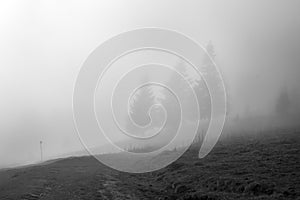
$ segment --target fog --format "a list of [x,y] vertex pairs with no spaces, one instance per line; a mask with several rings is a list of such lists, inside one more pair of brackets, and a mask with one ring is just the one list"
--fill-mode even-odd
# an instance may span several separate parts
[[[79,138],[74,125],[72,111],[72,94],[77,75],[83,63],[91,52],[100,44],[111,37],[125,31],[145,27],[160,27],[178,31],[187,35],[204,46],[212,42],[215,52],[215,61],[223,75],[229,103],[228,126],[224,125],[228,133],[235,122],[238,127],[252,127],[244,121],[251,118],[253,123],[267,121],[261,128],[297,126],[300,110],[300,24],[299,1],[269,0],[241,1],[173,1],[143,1],[139,0],[127,2],[121,1],[29,1],[1,1],[0,6],[0,88],[1,95],[0,106],[0,167],[11,166],[40,161],[39,141],[43,140],[45,160],[60,156],[73,155],[85,150]],[[177,61],[171,59],[171,63],[176,65]],[[106,147],[104,142],[98,146]],[[166,74],[166,80],[172,75]],[[234,120],[239,118],[240,122]]]

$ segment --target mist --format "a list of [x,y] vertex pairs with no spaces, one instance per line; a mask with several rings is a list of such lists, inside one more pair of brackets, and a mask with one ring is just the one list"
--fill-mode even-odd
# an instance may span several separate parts
[[[43,140],[45,160],[63,156],[87,153],[79,137],[74,124],[72,110],[72,94],[77,75],[82,65],[90,53],[100,44],[111,37],[124,31],[146,27],[160,27],[178,31],[187,35],[204,46],[213,44],[215,55],[214,59],[223,76],[228,100],[228,114],[224,132],[240,134],[252,131],[252,126],[257,127],[255,131],[277,128],[298,128],[300,116],[300,24],[299,1],[268,0],[242,1],[216,1],[134,1],[128,2],[118,1],[100,2],[92,1],[86,2],[78,1],[66,2],[56,1],[40,2],[34,1],[27,3],[20,1],[0,2],[0,90],[1,94],[0,109],[0,167],[14,166],[40,161],[39,142]],[[167,56],[164,61],[178,66],[178,60]],[[127,82],[127,86],[140,81],[145,77],[138,77]],[[158,114],[154,112],[153,117],[162,118],[161,110],[157,110]],[[166,82],[173,76],[169,73],[164,73]],[[100,142],[93,146],[99,145],[102,152],[106,144]],[[122,108],[119,113],[122,117],[127,110]],[[118,142],[127,140],[116,135]],[[160,90],[155,93],[157,98],[161,95]],[[123,64],[130,63],[127,59]],[[148,73],[150,78],[155,76]],[[142,59],[149,59],[145,55]],[[109,112],[106,107],[104,113]]]

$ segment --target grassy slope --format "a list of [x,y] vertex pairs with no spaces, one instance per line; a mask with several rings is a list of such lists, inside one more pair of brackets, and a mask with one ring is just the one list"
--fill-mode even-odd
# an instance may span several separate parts
[[141,174],[131,174],[118,172],[110,169],[97,162],[93,157],[72,158],[61,160],[51,164],[19,169],[14,169],[0,173],[0,199],[71,199],[144,199],[262,199],[297,199],[300,195],[300,133],[282,133],[276,135],[266,134],[254,137],[247,136],[243,138],[239,137],[231,138],[231,141],[220,141],[211,153],[205,158],[201,160],[197,159],[198,147],[192,147],[177,161],[166,168],[151,173]]

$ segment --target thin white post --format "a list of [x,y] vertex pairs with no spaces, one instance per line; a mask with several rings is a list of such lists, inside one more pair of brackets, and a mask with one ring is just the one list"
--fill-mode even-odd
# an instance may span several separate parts
[[41,158],[41,162],[43,162],[43,152],[42,145],[42,141],[40,141],[40,148]]

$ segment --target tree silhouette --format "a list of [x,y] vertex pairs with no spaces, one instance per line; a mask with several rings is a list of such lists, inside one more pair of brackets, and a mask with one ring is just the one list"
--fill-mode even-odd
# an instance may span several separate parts
[[[188,112],[188,114],[186,117],[187,120],[197,120],[197,109],[190,103],[192,98],[194,98],[193,93],[184,85],[186,81],[189,82],[196,95],[200,111],[200,119],[206,119],[210,118],[211,112],[211,101],[209,91],[203,77],[198,77],[198,75],[194,78],[195,74],[193,73],[198,73],[193,69],[192,71],[188,71],[185,62],[179,62],[175,67],[184,77],[186,79],[180,79],[176,78],[178,74],[172,73],[168,82],[167,85],[173,87],[177,88],[181,95],[185,97],[181,103]],[[215,66],[213,60],[216,56],[214,48],[212,42],[209,42],[207,46],[206,45],[206,50],[208,54],[204,54],[201,72],[203,72],[207,78],[212,79],[216,84],[214,89],[220,89],[220,78],[216,72]],[[172,102],[168,96],[163,101],[170,112],[169,116],[175,118],[175,105],[173,100]],[[175,122],[175,119],[172,120]]]
[[[216,72],[216,70],[214,62],[216,55],[214,48],[214,47],[211,41],[210,40],[206,47],[207,54],[204,54],[204,55],[203,59],[201,68],[202,67],[201,71],[202,71],[204,76],[214,82],[213,89],[217,90],[220,89],[220,78]],[[200,78],[196,80],[196,84],[194,87],[196,95],[197,96],[200,110],[200,119],[206,119],[210,118],[211,114],[211,97],[206,83],[202,76]]]
[[215,52],[214,47],[211,41],[209,41],[206,47],[206,50],[209,55],[210,56],[212,60],[214,60],[216,56]]
[[283,116],[288,114],[290,106],[290,101],[287,89],[285,86],[281,91],[277,100],[276,107],[276,111],[279,116]]
[[[147,85],[145,85],[137,90],[135,94],[131,97],[130,103],[129,114],[131,118],[136,124],[140,126],[144,126],[150,123],[151,119],[148,112],[151,107],[151,106],[155,104],[155,100],[151,86]],[[131,132],[129,133],[136,134],[141,134],[143,133],[138,133],[138,128],[133,124],[131,120],[128,120],[127,126],[127,130]],[[147,82],[148,78],[146,77],[143,83]]]
[[[168,81],[168,82],[165,84],[171,88],[176,88],[178,94],[176,95],[183,97],[180,102],[183,108],[187,111],[185,116],[183,116],[183,123],[195,122],[197,120],[202,120],[201,127],[199,125],[198,135],[195,141],[202,141],[208,127],[206,122],[211,116],[211,97],[208,88],[204,79],[196,70],[184,62],[178,62],[174,67],[185,79],[179,78],[176,72],[172,72]],[[216,68],[213,60],[216,56],[213,45],[210,41],[206,47],[207,53],[203,54],[202,61],[202,65],[196,67],[201,67],[201,72],[203,75],[214,83],[211,89],[215,91],[214,92],[216,98],[222,98],[223,93],[221,85],[221,78]],[[165,98],[161,101],[167,110],[168,114],[168,122],[167,120],[168,131],[173,131],[174,127],[180,122],[180,111],[178,111],[178,105],[174,99],[170,95],[164,94]],[[194,94],[187,85],[187,81],[189,83],[195,93],[199,107],[200,114],[200,118],[198,118],[197,109],[192,102],[193,97],[194,99]],[[215,109],[222,114],[222,107],[219,109]],[[223,106],[217,102],[216,108],[218,106]]]
[[[191,95],[188,90],[186,81],[191,81],[188,76],[187,72],[186,71],[186,66],[184,62],[178,62],[179,63],[173,68],[179,72],[172,72],[169,79],[166,84],[170,89],[175,88],[176,90],[176,94],[179,98],[179,96],[184,97],[184,98],[180,100],[180,103],[183,108],[187,109],[191,108],[188,106],[189,102],[189,98]],[[166,109],[168,113],[168,121],[169,125],[174,125],[179,123],[180,117],[180,108],[175,96],[174,95],[170,93],[171,92],[166,90],[164,91],[165,95],[164,94],[165,98],[161,100],[161,102],[164,106]],[[188,111],[189,115],[193,115],[194,112],[195,114],[195,110],[194,108]],[[180,74],[185,78],[180,77],[179,73]],[[193,117],[189,116],[187,117],[191,118]]]

